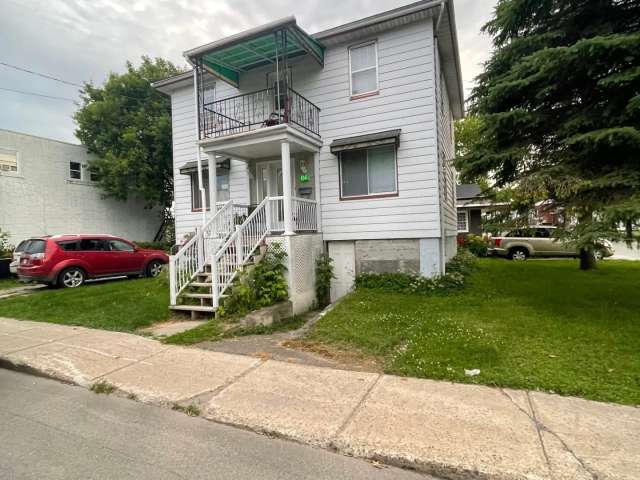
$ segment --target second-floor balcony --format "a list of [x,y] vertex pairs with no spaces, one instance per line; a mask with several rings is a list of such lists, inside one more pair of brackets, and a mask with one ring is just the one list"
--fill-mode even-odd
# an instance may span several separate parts
[[277,86],[203,104],[200,116],[200,139],[213,138],[242,133],[262,128],[283,124],[287,124],[304,132],[309,135],[320,137],[319,121],[320,111],[318,107],[292,88],[283,85],[281,89]]

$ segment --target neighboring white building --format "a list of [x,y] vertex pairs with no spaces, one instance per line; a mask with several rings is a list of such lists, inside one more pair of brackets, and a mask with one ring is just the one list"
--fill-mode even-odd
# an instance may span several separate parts
[[10,243],[15,245],[22,240],[34,236],[77,233],[108,233],[136,241],[151,241],[161,225],[162,220],[157,210],[144,209],[143,203],[132,199],[126,202],[106,198],[95,182],[88,168],[89,154],[84,146],[67,143],[0,129],[0,229],[10,234]]
[[[453,133],[453,120],[463,117],[463,93],[452,0],[419,2],[308,36],[290,17],[184,52],[195,70],[155,83],[155,87],[172,97],[176,236],[178,240],[200,228],[200,239],[187,246],[215,237],[224,244],[234,230],[208,224],[202,231],[203,221],[212,222],[210,213],[202,213],[202,185],[207,204],[232,200],[237,218],[243,218],[257,207],[267,220],[253,229],[286,243],[290,256],[290,287],[299,294],[304,276],[297,271],[312,272],[316,253],[324,249],[334,258],[336,274],[332,295],[336,299],[351,289],[355,275],[363,272],[404,271],[430,276],[444,272],[445,262],[455,254],[457,229]],[[215,258],[214,267],[234,272],[239,264],[224,263],[224,253],[215,242],[196,263],[196,270],[181,270],[190,258],[188,248],[176,257],[174,298],[187,287],[188,281]],[[213,282],[214,306],[227,281]],[[299,256],[294,243],[310,242]],[[218,189],[208,190],[215,177]],[[243,213],[239,209],[242,204],[251,206]]]

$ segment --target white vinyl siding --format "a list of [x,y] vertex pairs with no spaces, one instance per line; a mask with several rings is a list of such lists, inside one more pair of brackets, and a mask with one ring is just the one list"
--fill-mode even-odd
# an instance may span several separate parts
[[[296,59],[291,61],[293,88],[320,108],[320,128],[323,144],[320,154],[320,194],[323,237],[325,241],[342,240],[440,237],[440,225],[434,72],[434,41],[431,21],[422,21],[376,34],[378,95],[357,99],[351,99],[351,78],[349,62],[349,47],[357,44],[357,40],[326,47],[324,68],[310,58]],[[329,145],[335,139],[384,131],[401,128],[400,142],[396,152],[397,196],[376,197],[343,201],[340,197],[339,157],[330,152]],[[175,203],[177,240],[200,224],[202,214],[191,211],[190,177],[179,173],[179,167],[195,159],[194,103],[192,86],[177,89],[172,95]],[[242,74],[239,91],[219,80],[216,94],[217,100],[265,88],[267,69]],[[245,162],[231,159],[230,190],[232,200],[244,203],[249,201],[249,172]],[[455,230],[455,210],[452,223]]]
[[378,91],[378,72],[377,43],[373,41],[364,44],[353,46],[349,48],[350,84],[350,90],[351,96],[355,96]]

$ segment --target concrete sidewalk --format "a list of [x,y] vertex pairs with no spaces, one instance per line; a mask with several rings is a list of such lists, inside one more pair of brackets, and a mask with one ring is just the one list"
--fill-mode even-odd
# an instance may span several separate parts
[[144,402],[168,405],[197,405],[205,418],[357,456],[376,460],[450,478],[515,479],[640,479],[640,409],[546,394],[330,369],[167,345],[135,335],[0,318],[0,364],[26,368],[87,387],[102,380],[117,387],[120,392]]

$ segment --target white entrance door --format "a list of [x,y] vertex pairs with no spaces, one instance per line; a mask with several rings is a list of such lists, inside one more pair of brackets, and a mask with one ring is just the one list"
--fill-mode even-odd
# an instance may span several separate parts
[[271,202],[268,210],[271,216],[271,226],[272,230],[284,230],[284,207],[282,198],[283,194],[283,183],[282,168],[279,161],[274,161],[270,162],[262,162],[257,164],[257,183],[257,201],[260,202],[266,197],[281,197]]

